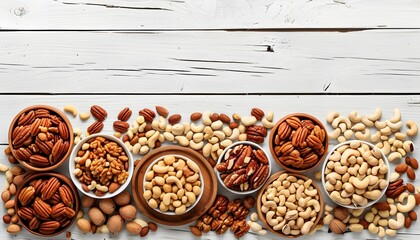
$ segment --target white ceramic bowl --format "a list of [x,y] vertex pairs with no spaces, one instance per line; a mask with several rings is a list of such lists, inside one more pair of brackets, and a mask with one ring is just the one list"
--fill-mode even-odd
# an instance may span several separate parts
[[253,142],[249,141],[239,141],[225,148],[221,155],[219,157],[216,165],[222,162],[227,151],[239,145],[249,145],[254,149],[261,149],[267,157],[268,160],[269,170],[268,174],[265,180],[261,184],[259,187],[251,190],[245,191],[237,191],[229,188],[225,185],[223,180],[221,178],[219,171],[215,168],[216,175],[218,179],[218,180],[223,187],[229,191],[235,194],[242,195],[248,195],[253,193],[259,190],[265,183],[269,178],[271,174],[271,169],[272,167],[270,158],[267,152],[259,145]]
[[[149,166],[147,166],[147,170],[144,172],[146,173],[151,170],[153,166],[159,162],[161,160],[168,156],[172,156],[176,158],[177,159],[182,159],[186,162],[188,160],[194,161],[189,158],[181,155],[172,154],[168,154],[170,155],[165,155],[158,158],[151,162]],[[195,201],[191,206],[187,207],[185,212],[182,214],[184,214],[193,209],[197,204],[200,200],[203,194],[204,186],[204,182],[203,177],[201,173],[201,168],[200,170],[199,179],[201,183],[201,187],[200,185],[201,190],[200,194],[197,196]],[[156,211],[163,214],[168,215],[176,215],[174,211],[169,211],[169,210],[165,212],[160,210],[158,205],[158,208],[152,208]],[[144,184],[146,181],[146,174],[144,174],[143,182]],[[143,192],[147,191],[146,190],[143,183],[143,185]]]
[[[117,195],[123,191],[130,183],[131,179],[133,175],[134,165],[134,161],[132,156],[129,150],[121,140],[113,136],[104,134],[93,134],[83,139],[74,147],[70,156],[69,163],[69,170],[71,178],[74,184],[82,193],[87,195],[93,198],[100,199],[104,199],[111,198]],[[75,169],[75,163],[74,159],[77,157],[77,153],[81,148],[84,143],[91,139],[98,137],[103,137],[116,143],[123,148],[128,158],[128,177],[125,183],[119,187],[116,191],[112,193],[108,192],[102,196],[98,196],[92,191],[86,192],[83,190],[81,182],[77,179],[73,173]]]
[[385,179],[387,183],[387,185],[383,190],[382,188],[381,194],[379,198],[375,200],[370,200],[366,206],[345,205],[335,201],[331,198],[329,193],[326,188],[325,171],[328,162],[330,157],[334,152],[336,150],[342,146],[344,145],[348,145],[352,142],[360,142],[360,143],[368,145],[372,150],[375,146],[374,145],[368,142],[359,140],[352,140],[344,142],[343,142],[333,147],[326,157],[323,164],[322,169],[322,185],[324,190],[330,199],[337,204],[344,207],[351,209],[362,209],[370,207],[381,199],[385,193],[389,184],[389,180],[390,172],[389,163],[387,158],[381,151],[382,158],[384,162],[388,168],[388,172]]

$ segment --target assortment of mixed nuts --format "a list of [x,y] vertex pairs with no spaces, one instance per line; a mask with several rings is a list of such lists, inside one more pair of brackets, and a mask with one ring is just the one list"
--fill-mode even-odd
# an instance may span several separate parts
[[[250,232],[265,236],[268,230],[279,235],[295,237],[316,232],[325,224],[334,233],[359,232],[365,229],[379,237],[396,235],[399,228],[409,228],[417,218],[415,207],[420,204],[420,194],[413,184],[403,182],[402,175],[406,173],[408,180],[415,180],[418,160],[406,155],[414,151],[414,143],[407,138],[416,136],[418,129],[417,124],[411,120],[405,121],[408,128],[404,133],[400,110],[395,109],[392,119],[381,121],[382,110],[377,108],[372,115],[359,116],[357,112],[352,112],[346,117],[334,112],[328,114],[327,121],[334,129],[328,136],[324,127],[316,118],[305,114],[291,114],[274,125],[272,112],[266,113],[259,108],[253,108],[248,116],[241,116],[236,113],[229,117],[226,113],[194,112],[186,122],[179,113],[169,114],[169,110],[161,105],[154,109],[142,108],[130,126],[128,122],[132,115],[132,109],[122,108],[113,124],[114,136],[121,139],[131,153],[143,155],[167,142],[171,142],[195,150],[203,155],[219,174],[224,186],[238,192],[257,190],[264,185],[259,194],[259,200],[249,196],[242,199],[231,200],[219,194],[212,206],[189,229],[196,236],[212,231],[222,235],[229,229],[238,238]],[[78,197],[73,188],[59,178],[45,174],[22,185],[26,178],[34,175],[18,165],[11,168],[0,163],[0,171],[5,172],[7,183],[1,196],[7,210],[3,220],[8,225],[7,232],[17,235],[21,225],[38,235],[54,235],[64,231],[74,220],[82,233],[107,233],[116,234],[126,229],[128,233],[144,237],[151,231],[157,231],[157,224],[137,218],[138,210],[131,202],[131,195],[126,190],[114,197],[97,200],[86,195],[81,198],[81,206],[87,210],[87,218],[82,210],[78,211]],[[18,159],[34,167],[45,168],[55,165],[71,151],[73,137],[75,145],[82,140],[82,131],[71,127],[59,113],[48,108],[29,109],[18,115],[10,133],[10,148],[4,150],[11,164],[16,164]],[[180,156],[168,155],[148,166],[145,172],[143,197],[151,208],[180,215],[194,207],[203,191],[204,180],[197,164]],[[98,135],[82,144],[74,160],[75,168],[73,173],[81,183],[85,192],[94,191],[97,196],[115,192],[128,180],[128,155],[118,143]],[[274,127],[270,141],[270,149],[276,161],[287,170],[294,172],[306,171],[321,163],[328,150],[328,137],[341,143],[353,138],[373,143],[374,147],[362,142],[350,142],[335,148],[326,160],[322,173],[316,173],[316,179],[323,177],[325,191],[331,199],[342,206],[333,207],[323,204],[322,195],[312,180],[298,174],[285,172],[272,181],[265,184],[270,175],[270,160],[262,149],[246,143],[230,146],[237,141],[249,141],[259,144],[264,142],[268,130]],[[102,131],[108,112],[99,105],[93,105],[87,113],[79,113],[73,105],[64,106],[64,111],[87,122],[91,115],[96,119],[87,129],[85,137]],[[392,174],[384,155],[390,163],[405,158],[405,162],[397,164]],[[384,192],[387,198],[383,201],[378,200]],[[248,216],[257,201],[257,209]]]

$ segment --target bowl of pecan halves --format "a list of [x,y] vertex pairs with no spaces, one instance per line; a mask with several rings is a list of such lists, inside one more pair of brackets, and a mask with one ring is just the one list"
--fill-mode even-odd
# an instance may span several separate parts
[[40,173],[29,176],[20,186],[16,193],[15,208],[19,220],[23,227],[33,234],[40,236],[52,236],[60,234],[73,224],[80,208],[79,197],[76,189],[69,178],[59,173],[50,172],[48,173]]
[[53,107],[45,105],[36,105],[25,108],[17,114],[11,123],[8,136],[9,146],[12,151],[13,157],[19,161],[24,167],[34,171],[49,171],[54,169],[61,165],[70,155],[73,144],[73,132],[71,124],[63,112]]
[[271,163],[268,157],[268,155],[260,145],[247,141],[239,141],[224,149],[223,153],[221,154],[215,167],[217,171],[216,174],[221,185],[231,192],[237,194],[249,194],[258,191],[270,176],[271,170]]
[[114,197],[120,193],[128,186],[133,174],[134,167],[133,158],[126,145],[120,140],[114,136],[102,134],[93,134],[81,140],[75,147],[70,155],[69,168],[71,179],[78,189],[85,194],[93,198],[101,199]]
[[271,153],[276,162],[285,169],[291,172],[296,172],[296,173],[309,171],[319,165],[325,157],[328,151],[328,137],[324,125],[319,120],[312,116],[304,113],[295,113],[286,116],[279,120],[271,131],[269,141]]

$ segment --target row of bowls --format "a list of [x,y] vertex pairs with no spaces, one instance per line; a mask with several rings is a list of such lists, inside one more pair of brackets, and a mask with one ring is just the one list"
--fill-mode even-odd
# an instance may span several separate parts
[[[14,154],[17,160],[25,167],[36,172],[45,171],[51,171],[64,163],[69,156],[72,160],[76,158],[78,150],[81,149],[82,145],[90,139],[99,136],[101,136],[119,144],[124,150],[129,159],[129,165],[128,170],[129,176],[127,180],[117,191],[110,193],[109,192],[102,196],[98,197],[92,191],[88,192],[84,191],[81,184],[74,175],[73,172],[75,165],[74,161],[69,161],[69,167],[71,179],[74,185],[68,184],[70,188],[75,189],[74,186],[75,186],[82,192],[94,198],[110,198],[122,192],[128,185],[133,175],[134,166],[134,162],[130,152],[122,141],[114,137],[100,134],[96,134],[85,138],[77,144],[73,151],[71,147],[55,165],[43,168],[33,166],[24,161],[22,161]],[[270,148],[274,160],[285,169],[290,172],[297,174],[311,170],[320,164],[324,159],[328,159],[330,154],[332,154],[337,147],[335,147],[328,155],[328,137],[325,138],[324,145],[324,154],[319,159],[317,163],[309,168],[297,170],[284,165],[277,157],[275,153],[273,144],[274,140],[274,134],[281,123],[291,116],[296,116],[305,118],[311,120],[320,126],[325,130],[325,128],[321,122],[316,118],[306,114],[291,114],[281,119],[274,127],[271,132],[270,139]],[[11,145],[12,139],[12,133],[17,124],[19,117],[23,113],[38,109],[46,109],[62,118],[69,130],[70,140],[70,146],[73,146],[73,133],[70,121],[68,119],[60,110],[50,106],[40,105],[36,105],[24,109],[13,119],[9,131],[9,142]],[[263,183],[257,188],[247,191],[235,191],[225,186],[218,172],[216,170],[216,174],[221,185],[233,193],[247,195],[260,190],[264,186],[263,190],[270,182],[265,182],[270,178],[271,172],[271,161],[269,161],[269,174]],[[238,142],[226,148],[220,157],[218,163],[223,159],[224,155],[229,149],[234,147],[239,144],[251,145],[253,149],[261,149],[269,159],[269,156],[265,150],[258,145],[251,142]],[[187,212],[194,208],[196,203],[200,200],[202,193],[201,193],[194,204],[187,208]],[[19,188],[18,193],[25,185],[29,184],[29,181],[25,181],[25,183]],[[269,226],[266,226],[274,232],[283,236],[280,232],[272,230]],[[377,201],[371,201],[368,206],[373,204],[380,199],[375,200]],[[382,156],[386,164],[388,164],[386,157]],[[322,169],[322,175],[324,175],[325,163]],[[157,158],[149,167],[159,160]],[[31,230],[31,232],[40,235],[40,234]],[[314,187],[318,188],[315,183],[313,183]],[[61,231],[53,234],[56,235],[63,231]],[[62,178],[67,178],[64,176],[59,176]],[[325,191],[324,180],[323,182],[324,189]],[[352,208],[352,206],[344,206],[347,207]],[[200,182],[204,184],[204,180]],[[78,198],[76,190],[76,198]],[[323,198],[321,194],[319,198]],[[11,148],[13,153],[14,153],[13,148]],[[28,229],[28,226],[24,227]],[[368,142],[367,144],[371,146]],[[16,206],[17,208],[21,206]]]

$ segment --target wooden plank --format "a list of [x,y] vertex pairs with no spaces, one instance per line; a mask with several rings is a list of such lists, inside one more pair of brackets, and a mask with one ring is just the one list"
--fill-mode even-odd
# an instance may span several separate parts
[[179,94],[202,93],[232,93],[245,94],[276,93],[297,94],[304,93],[318,94],[331,93],[394,93],[398,87],[398,93],[420,93],[420,60],[418,56],[420,45],[416,43],[420,36],[420,30],[375,30],[346,33],[334,32],[228,32],[224,31],[208,32],[116,32],[0,32],[0,77],[2,81],[1,93],[23,92],[28,93],[171,93]]
[[[391,118],[393,108],[400,108],[404,120],[413,119],[419,122],[420,116],[419,108],[420,96],[281,96],[145,96],[134,96],[130,95],[120,96],[106,96],[102,95],[84,96],[65,96],[61,95],[55,96],[51,95],[45,96],[14,95],[8,96],[0,95],[0,108],[3,112],[0,116],[0,125],[5,129],[0,136],[0,152],[4,151],[7,136],[6,129],[14,115],[21,109],[32,104],[50,104],[61,109],[65,105],[70,103],[76,106],[79,111],[88,111],[90,104],[101,104],[108,112],[108,117],[105,121],[104,133],[112,133],[112,123],[120,109],[127,106],[136,111],[141,108],[148,107],[152,108],[156,105],[162,105],[167,107],[171,113],[180,113],[186,120],[192,111],[207,111],[223,112],[230,114],[235,112],[245,115],[249,113],[250,108],[258,106],[267,111],[271,110],[275,112],[275,120],[286,114],[294,112],[305,112],[313,115],[324,121],[327,112],[336,110],[344,114],[356,109],[361,114],[371,114],[374,108],[379,107],[383,108],[383,119]],[[160,226],[159,232],[149,234],[148,239],[191,239],[192,235],[188,231],[188,225],[175,228]],[[420,232],[420,224],[417,220],[410,229],[402,229],[398,231],[398,237],[404,239],[417,239]],[[73,239],[93,238],[98,239],[112,239],[116,237],[104,234],[90,235],[84,235],[73,225],[69,230],[72,234]],[[376,238],[376,235],[371,235],[365,230],[363,233],[347,233],[340,239],[367,239]],[[73,126],[85,129],[93,120],[93,118],[83,123],[78,119],[70,118]],[[318,232],[315,236],[333,240],[336,236],[329,234],[326,225],[322,232]],[[1,225],[0,238],[5,239],[12,237],[5,232],[6,225]],[[25,231],[16,236],[20,239],[34,239]],[[203,235],[205,239],[218,239],[221,237],[213,233]],[[129,236],[125,232],[117,236],[123,239],[134,239],[139,237]],[[242,239],[255,239],[256,235],[249,233]],[[258,239],[271,239],[276,238],[272,233]],[[65,163],[58,171],[68,174]],[[228,239],[236,239],[229,231],[224,237]],[[0,186],[4,186],[5,178],[3,174],[0,178]],[[273,173],[279,171],[280,167],[274,163]],[[0,207],[0,215],[5,214],[5,209]],[[300,239],[312,239],[314,236],[305,236]],[[420,186],[420,181],[416,180],[413,185]],[[263,147],[268,151],[268,144],[264,142]],[[419,153],[414,151],[413,156],[419,158]],[[226,190],[219,190],[220,193],[227,194]],[[64,239],[65,233],[59,236]],[[4,156],[2,162],[7,162]],[[306,174],[312,177],[312,172]],[[315,171],[320,170],[320,165]],[[137,216],[144,218],[141,214]],[[236,197],[228,194],[232,198]],[[417,138],[414,143],[417,144]],[[335,143],[331,142],[331,146]]]
[[395,1],[391,0],[319,0],[315,1],[295,0],[273,1],[274,0],[243,1],[203,0],[199,1],[189,0],[158,0],[154,1],[106,0],[42,0],[38,1],[24,0],[19,1],[9,0],[3,0],[0,9],[1,29],[8,29],[139,29],[143,30],[158,29],[230,29],[293,28],[407,28],[420,27],[420,5],[418,1],[414,0]]

